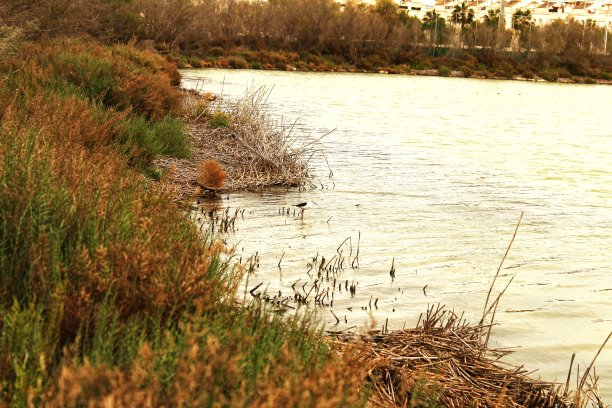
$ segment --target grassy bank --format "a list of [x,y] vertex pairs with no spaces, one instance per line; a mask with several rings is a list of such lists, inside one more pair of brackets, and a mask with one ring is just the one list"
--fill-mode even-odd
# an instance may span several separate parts
[[360,386],[365,374],[357,359],[335,358],[335,352],[307,316],[285,320],[256,304],[238,307],[234,299],[235,287],[242,272],[228,255],[224,246],[210,237],[203,237],[171,201],[168,187],[152,180],[159,175],[149,164],[159,154],[186,157],[192,153],[182,122],[177,70],[159,56],[124,45],[102,46],[89,41],[58,39],[14,44],[0,65],[0,406],[79,406],[104,404],[149,406],[172,405],[352,405],[361,402]]

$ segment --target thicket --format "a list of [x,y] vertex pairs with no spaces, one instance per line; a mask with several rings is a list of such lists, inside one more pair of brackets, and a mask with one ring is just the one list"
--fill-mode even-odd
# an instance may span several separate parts
[[184,155],[190,154],[180,119],[181,101],[174,84],[180,79],[174,66],[158,55],[125,45],[103,46],[90,42],[60,39],[18,42],[13,34],[10,53],[3,54],[0,63],[0,406],[119,406],[308,405],[323,404],[340,406],[360,403],[358,389],[364,375],[357,359],[331,360],[335,353],[306,316],[287,320],[256,304],[237,307],[234,298],[241,272],[222,244],[202,235],[171,200],[169,188],[146,177],[149,161],[159,154]]
[[532,77],[536,74],[553,80],[560,76],[585,76],[609,80],[612,72],[612,57],[604,54],[604,28],[575,21],[559,21],[543,26],[532,25],[529,15],[522,15],[515,21],[511,30],[497,30],[498,17],[493,10],[479,21],[470,18],[469,9],[459,11],[451,21],[446,21],[435,13],[428,13],[423,21],[400,9],[391,0],[379,0],[371,7],[348,0],[344,8],[332,0],[281,0],[259,1],[235,0],[91,0],[0,0],[0,21],[6,26],[17,27],[28,37],[52,36],[61,33],[86,33],[108,43],[134,41],[154,47],[160,51],[183,56],[185,62],[198,66],[208,61],[236,68],[271,68],[286,69],[287,65],[332,67],[347,64],[359,69],[374,70],[405,65],[417,69],[439,68],[443,66],[469,74]]

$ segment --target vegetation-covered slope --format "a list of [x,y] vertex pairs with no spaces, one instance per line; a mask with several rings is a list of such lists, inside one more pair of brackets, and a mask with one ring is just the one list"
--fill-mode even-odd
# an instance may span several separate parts
[[345,375],[355,361],[329,359],[334,353],[306,318],[285,321],[256,305],[239,307],[233,302],[235,286],[241,271],[228,256],[223,245],[201,235],[172,202],[164,186],[142,175],[149,171],[149,160],[160,154],[189,155],[179,115],[181,109],[177,70],[159,56],[123,45],[107,47],[88,42],[62,39],[22,44],[0,66],[0,405],[19,406],[47,404],[57,406],[101,405],[104,400],[130,406],[188,405],[311,404],[343,405],[358,402],[361,370]]

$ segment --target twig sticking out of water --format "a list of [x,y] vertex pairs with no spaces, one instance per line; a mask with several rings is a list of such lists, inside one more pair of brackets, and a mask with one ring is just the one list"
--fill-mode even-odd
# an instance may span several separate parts
[[571,359],[566,382],[563,394],[564,397],[567,397],[569,389],[569,384],[570,382],[573,365],[574,360],[576,355],[576,353],[573,353]]
[[[588,401],[588,398],[584,401],[584,393],[582,392],[586,383],[589,378],[590,371],[599,355],[607,343],[612,336],[612,331],[611,331],[600,347],[580,380],[573,400],[574,406],[580,406]],[[595,384],[597,378],[595,375]],[[601,406],[603,407],[603,403]]]
[[359,260],[360,242],[360,232],[359,230],[358,236],[358,240],[356,254],[351,265],[352,268],[355,269],[359,268]]
[[336,320],[336,325],[340,323],[340,320],[333,311],[333,310],[330,309],[331,314],[333,315]]
[[[514,231],[513,235],[497,269],[496,273],[491,284],[486,298],[482,317],[479,323],[482,324],[487,316],[491,310],[491,308],[487,309],[490,298],[491,293],[494,287],[501,270],[504,262],[511,248],[515,238],[523,216],[523,212],[521,212],[520,216]],[[495,308],[501,296],[505,291],[506,289],[503,290],[494,302]],[[493,318],[490,323],[493,324]]]
[[285,254],[285,253],[284,251],[278,263],[278,268],[281,269],[281,263]]

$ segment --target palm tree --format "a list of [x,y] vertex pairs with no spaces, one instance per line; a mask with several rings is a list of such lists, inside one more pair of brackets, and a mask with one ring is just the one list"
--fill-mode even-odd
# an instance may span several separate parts
[[432,32],[431,39],[433,40],[434,50],[436,46],[441,40],[445,31],[446,26],[445,21],[435,10],[431,10],[426,13],[423,19],[422,26],[423,24],[423,29]]
[[455,24],[460,24],[462,30],[465,25],[473,24],[475,14],[473,9],[469,8],[465,1],[459,5],[455,5],[455,6],[452,12],[452,19]]
[[500,15],[500,9],[489,9],[487,13],[488,14],[484,16],[484,21],[487,26],[491,28],[495,28],[498,27]]
[[423,18],[423,29],[428,30],[434,30],[436,26],[441,27],[439,26],[444,26],[445,22],[444,18],[443,18],[434,10],[432,10],[427,12]]
[[516,30],[522,31],[527,28],[534,23],[531,20],[532,16],[530,10],[525,10],[519,9],[513,14],[512,19],[512,27]]
[[376,0],[374,7],[373,5],[373,10],[384,18],[388,22],[392,23],[398,20],[398,15],[399,7],[394,0]]

